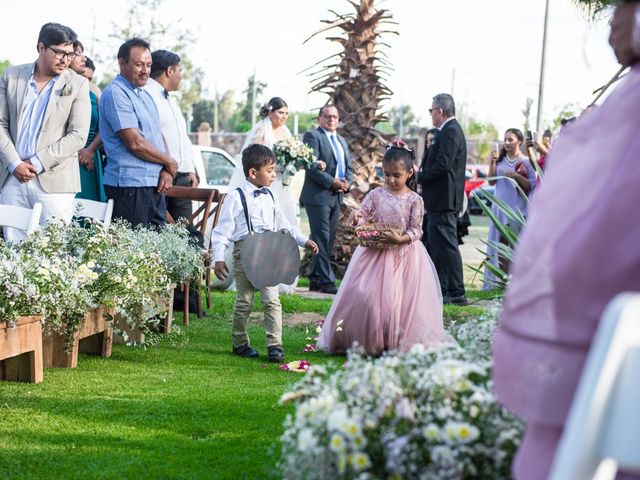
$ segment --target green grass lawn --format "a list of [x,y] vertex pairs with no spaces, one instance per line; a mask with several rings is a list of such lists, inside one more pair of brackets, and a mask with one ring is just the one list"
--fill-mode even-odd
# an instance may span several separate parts
[[[278,406],[278,400],[288,384],[297,380],[300,374],[278,371],[278,365],[267,363],[263,328],[257,324],[250,326],[251,343],[262,354],[258,360],[245,360],[231,355],[230,318],[234,297],[232,292],[213,294],[215,313],[202,320],[192,319],[190,326],[163,338],[157,347],[145,349],[115,345],[110,359],[81,355],[78,369],[45,369],[44,382],[37,385],[7,382],[0,383],[0,479],[121,479],[125,478],[182,479],[251,479],[278,478],[279,438],[284,417],[291,407]],[[287,360],[306,359],[313,364],[344,361],[342,357],[330,357],[322,353],[302,353],[309,334],[305,327],[288,327],[283,330]],[[284,312],[328,312],[332,300],[314,300],[285,295],[282,300]],[[460,320],[482,311],[477,307],[447,307],[445,313],[446,318]]]

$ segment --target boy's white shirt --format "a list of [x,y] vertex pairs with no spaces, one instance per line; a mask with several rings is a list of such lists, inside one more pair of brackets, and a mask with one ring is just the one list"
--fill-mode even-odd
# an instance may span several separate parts
[[[270,194],[261,194],[256,197],[253,192],[260,189],[245,179],[240,187],[245,195],[250,218],[255,233],[261,233],[267,231],[277,231],[284,228],[291,234],[299,246],[303,246],[309,239],[295,226],[290,224],[282,213]],[[212,232],[211,241],[214,262],[225,261],[225,252],[230,242],[235,242],[244,238],[249,233],[242,204],[239,193],[234,189],[226,195],[218,223]]]

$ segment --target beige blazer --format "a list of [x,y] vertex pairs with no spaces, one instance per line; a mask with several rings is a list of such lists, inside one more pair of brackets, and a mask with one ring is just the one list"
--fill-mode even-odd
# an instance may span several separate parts
[[[91,109],[88,80],[67,68],[55,81],[45,113],[37,144],[36,152],[44,168],[38,176],[42,188],[49,193],[75,193],[80,191],[80,176],[77,151],[85,146],[88,135],[91,117]],[[0,80],[0,160],[2,164],[0,171],[0,186],[4,185],[10,174],[8,168],[11,163],[22,160],[17,153],[15,146],[17,140],[24,97],[34,64],[27,64],[8,68]]]

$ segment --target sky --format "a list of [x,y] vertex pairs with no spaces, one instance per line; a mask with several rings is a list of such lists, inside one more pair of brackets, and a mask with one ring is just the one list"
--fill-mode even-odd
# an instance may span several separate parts
[[[446,92],[454,95],[459,112],[483,122],[491,122],[501,131],[513,126],[520,127],[524,121],[523,110],[527,97],[537,100],[545,4],[545,0],[382,0],[376,5],[390,11],[398,25],[389,26],[400,35],[386,34],[381,38],[390,46],[383,49],[394,67],[386,83],[395,94],[383,107],[409,105],[423,127],[431,126],[428,111],[434,94]],[[354,8],[345,0],[272,0],[268,2],[260,0],[165,0],[155,14],[162,23],[191,32],[197,39],[187,54],[205,73],[206,97],[232,89],[239,101],[248,77],[255,71],[258,79],[267,83],[263,102],[274,96],[284,97],[291,111],[314,111],[325,102],[326,96],[309,92],[310,82],[304,70],[339,50],[338,45],[325,39],[328,34],[321,34],[302,44],[310,35],[324,26],[321,20],[335,18],[329,9],[339,13],[351,12]],[[618,66],[607,42],[608,28],[606,20],[591,22],[568,0],[550,0],[543,120],[547,123],[568,103],[585,107],[593,98],[592,91],[604,84],[617,72]],[[40,26],[50,20],[72,26],[84,43],[88,56],[115,56],[118,44],[109,46],[108,34],[115,30],[114,24],[123,24],[129,0],[89,1],[80,2],[31,0],[3,5],[3,27],[0,31],[0,60],[7,59],[15,65],[35,60],[35,46]],[[116,74],[116,62],[98,63],[97,78],[106,71]],[[534,124],[538,103],[534,103],[531,119]],[[153,44],[152,49],[170,47],[169,40],[167,45]]]

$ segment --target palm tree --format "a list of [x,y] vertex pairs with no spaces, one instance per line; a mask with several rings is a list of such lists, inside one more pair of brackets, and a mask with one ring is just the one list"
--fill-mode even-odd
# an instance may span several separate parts
[[[341,35],[326,38],[341,45],[341,51],[315,64],[312,68],[320,66],[318,70],[310,74],[312,86],[310,90],[327,94],[330,102],[338,108],[341,118],[339,132],[347,141],[350,152],[355,188],[345,199],[343,218],[347,218],[350,210],[357,207],[363,194],[369,191],[376,183],[375,167],[382,159],[387,140],[375,125],[388,119],[379,112],[381,103],[388,99],[392,93],[384,83],[385,74],[391,69],[384,53],[378,46],[389,46],[379,41],[382,34],[396,32],[384,30],[382,26],[386,24],[396,24],[387,10],[375,8],[374,0],[349,1],[356,11],[345,15],[330,11],[336,18],[322,21],[328,25],[312,35],[306,41],[320,33],[335,29],[341,30]],[[352,230],[340,223],[331,260],[344,268],[348,262],[355,244]]]

